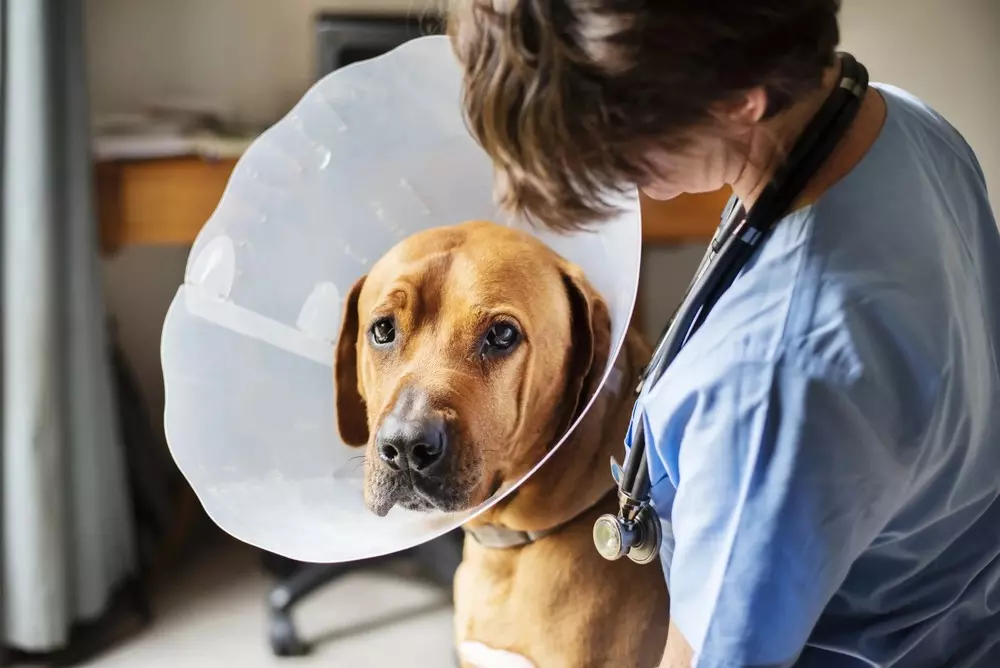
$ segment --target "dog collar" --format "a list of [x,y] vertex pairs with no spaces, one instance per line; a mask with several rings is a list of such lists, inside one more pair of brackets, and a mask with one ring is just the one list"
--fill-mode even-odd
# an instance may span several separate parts
[[466,534],[482,546],[488,549],[509,549],[523,547],[539,541],[558,532],[601,503],[608,495],[604,494],[597,501],[565,521],[551,528],[535,531],[520,531],[493,524],[486,524],[475,527],[462,527]]
[[498,525],[488,524],[472,528],[464,528],[466,534],[471,537],[482,546],[489,549],[506,549],[522,547],[538,541],[559,531],[567,522],[546,530],[538,531],[519,531],[506,528]]

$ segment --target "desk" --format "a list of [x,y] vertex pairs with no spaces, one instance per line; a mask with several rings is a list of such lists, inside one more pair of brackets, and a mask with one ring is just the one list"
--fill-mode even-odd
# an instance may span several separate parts
[[[209,160],[191,157],[181,158],[100,162],[96,167],[97,195],[101,244],[104,252],[110,254],[127,245],[190,245],[217,205],[235,165],[235,160]],[[642,198],[643,240],[645,244],[670,245],[691,241],[707,242],[716,228],[720,214],[730,194],[726,190],[702,195],[686,195],[667,202],[658,202]]]

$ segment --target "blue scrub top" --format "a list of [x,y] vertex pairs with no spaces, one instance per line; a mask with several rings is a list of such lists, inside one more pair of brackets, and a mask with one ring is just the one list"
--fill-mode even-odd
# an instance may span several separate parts
[[645,428],[655,504],[663,525],[662,563],[670,590],[672,618],[696,653],[695,668],[762,666],[1000,667],[1000,238],[978,161],[960,134],[925,104],[897,88],[877,86],[889,108],[881,135],[857,167],[812,205],[784,218],[659,382],[646,395],[631,429]]

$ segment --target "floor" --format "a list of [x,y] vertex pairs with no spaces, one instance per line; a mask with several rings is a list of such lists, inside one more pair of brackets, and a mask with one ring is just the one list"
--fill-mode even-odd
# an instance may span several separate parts
[[447,668],[452,665],[451,605],[442,592],[407,575],[405,564],[386,570],[352,574],[329,585],[297,608],[296,621],[302,639],[316,643],[311,656],[283,660],[272,656],[266,638],[264,599],[272,580],[262,569],[254,551],[229,541],[201,556],[156,594],[156,622],[140,636],[85,666],[91,668],[216,668],[226,665],[241,668],[309,668],[318,667],[385,668],[397,665],[412,668]]

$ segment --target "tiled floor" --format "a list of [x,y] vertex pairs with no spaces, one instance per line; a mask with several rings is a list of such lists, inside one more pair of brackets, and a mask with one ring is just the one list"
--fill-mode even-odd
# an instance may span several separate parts
[[316,643],[313,653],[306,658],[280,659],[271,655],[266,638],[264,598],[272,580],[261,570],[256,554],[240,545],[228,543],[197,560],[156,597],[156,623],[141,635],[89,664],[86,668],[252,668],[277,667],[300,668],[389,668],[401,665],[410,668],[450,668],[452,664],[451,606],[439,590],[399,573],[386,571],[353,574],[333,583],[299,606],[296,616],[301,636]]

